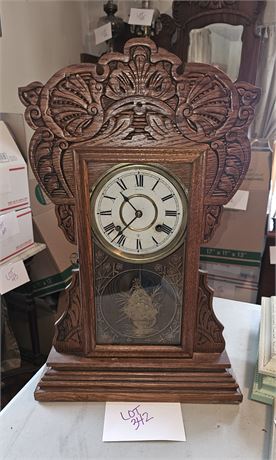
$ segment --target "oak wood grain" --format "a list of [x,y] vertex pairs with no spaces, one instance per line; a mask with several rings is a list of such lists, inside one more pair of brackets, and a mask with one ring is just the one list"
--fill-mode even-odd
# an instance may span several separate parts
[[[30,142],[29,159],[38,182],[55,206],[58,223],[68,241],[79,246],[79,268],[74,272],[71,285],[64,296],[65,310],[57,324],[54,346],[48,360],[46,373],[39,384],[34,396],[41,401],[135,400],[148,401],[216,402],[237,403],[242,399],[238,386],[232,376],[222,333],[223,327],[214,315],[212,304],[212,292],[208,286],[206,274],[199,272],[199,258],[200,244],[210,239],[219,223],[222,208],[239,188],[249,165],[250,149],[247,133],[261,92],[249,83],[231,81],[227,75],[212,66],[201,64],[189,64],[184,67],[178,57],[163,49],[147,38],[135,38],[125,43],[124,52],[105,53],[96,64],[77,64],[60,69],[45,84],[34,82],[19,89],[19,96],[26,108],[25,119],[35,132]],[[181,315],[181,338],[179,344],[173,345],[98,344],[95,284],[97,244],[91,231],[90,195],[97,180],[113,166],[122,163],[163,165],[188,189],[188,222],[185,240],[176,252],[159,261],[159,268],[164,275],[174,263],[176,255],[180,257]],[[114,264],[113,256],[108,256],[108,264]]]

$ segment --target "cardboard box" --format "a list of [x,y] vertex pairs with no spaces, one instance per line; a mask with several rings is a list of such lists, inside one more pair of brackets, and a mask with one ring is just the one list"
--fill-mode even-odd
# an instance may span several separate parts
[[268,200],[270,183],[271,161],[271,153],[269,149],[257,149],[253,148],[252,151],[250,167],[241,186],[241,190],[249,192],[247,206],[246,210],[224,209],[220,224],[211,240],[202,246],[201,251],[201,261],[228,263],[252,266],[259,266],[264,248],[264,241]]
[[0,262],[3,263],[13,256],[21,252],[25,249],[29,247],[34,243],[32,219],[32,213],[30,207],[22,209],[16,210],[4,214],[0,214]]
[[214,296],[246,302],[255,303],[257,298],[261,259],[264,247],[267,208],[270,183],[271,159],[271,153],[269,149],[252,148],[250,167],[240,189],[248,194],[248,200],[245,210],[224,208],[220,225],[217,229],[212,239],[201,247],[201,269],[208,271],[208,283],[214,290]]
[[[71,259],[72,253],[76,252],[76,247],[67,241],[62,231],[59,227],[55,213],[55,207],[42,191],[30,169],[29,172],[29,187],[30,199],[33,216],[33,225],[35,241],[46,242],[47,249],[36,255],[33,259],[31,266],[30,276],[34,293],[37,296],[42,296],[63,290],[71,282]],[[3,120],[10,129],[20,150],[27,159],[26,137],[23,114],[12,114],[0,113],[0,120]]]
[[30,206],[30,202],[27,170],[27,166],[8,128],[4,122],[0,120],[0,213],[8,212],[14,209]]
[[35,179],[30,180],[30,192],[33,215],[35,240],[45,242],[47,249],[35,257],[31,266],[30,276],[33,283],[33,288],[35,296],[43,296],[63,290],[70,284],[71,280],[72,264],[73,254],[77,251],[76,246],[72,245],[66,238],[63,232],[58,226],[57,218],[55,212],[55,206],[46,196]]
[[257,287],[251,286],[245,286],[237,285],[234,283],[227,281],[215,280],[211,277],[209,280],[209,285],[213,288],[215,297],[228,299],[243,302],[251,303],[256,304],[257,294],[258,290]]
[[204,270],[208,272],[208,284],[214,291],[214,296],[224,298],[245,302],[256,303],[258,288],[258,283],[260,272],[260,267],[248,266],[244,265],[206,262],[201,262],[200,267]]
[[[25,161],[27,164],[27,145],[26,138],[25,125],[24,118],[22,114],[14,113],[8,113],[0,112],[0,120],[4,121],[9,130]],[[30,127],[29,129],[31,133],[32,132]]]

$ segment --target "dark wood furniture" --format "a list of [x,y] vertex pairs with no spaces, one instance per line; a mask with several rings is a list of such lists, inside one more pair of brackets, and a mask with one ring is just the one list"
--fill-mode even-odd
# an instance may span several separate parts
[[[150,38],[156,43],[157,46],[173,52],[174,45],[173,44],[173,37],[176,31],[176,25],[174,19],[170,15],[166,14],[160,14],[160,21],[162,25],[161,31],[155,36]],[[127,23],[123,23],[124,26],[113,40],[113,48],[115,52],[123,53],[124,48],[126,41],[135,37],[135,35],[131,31],[131,26]],[[81,53],[80,58],[81,63],[97,63],[99,57],[88,53]]]
[[[162,26],[161,32],[156,36],[152,38],[156,45],[174,53],[179,56],[183,63],[187,62],[191,30],[205,27],[209,25],[218,23],[227,24],[235,26],[243,26],[241,59],[239,73],[237,81],[245,81],[254,84],[256,80],[257,67],[262,37],[257,30],[257,26],[266,5],[266,0],[241,1],[235,0],[212,1],[206,0],[195,1],[185,0],[174,0],[172,8],[172,17],[167,14],[161,14],[160,19]],[[124,46],[127,40],[134,37],[131,33],[129,25],[124,22],[124,27],[121,32],[114,41],[114,51],[123,52]],[[81,53],[81,62],[86,63],[93,63],[97,62],[98,57],[85,53]]]
[[[46,357],[41,354],[40,349],[39,335],[37,317],[36,306],[33,294],[31,283],[28,283],[7,293],[0,300],[4,297],[7,310],[7,314],[9,319],[9,324],[12,330],[15,321],[22,317],[27,317],[25,334],[30,336],[31,351],[21,347],[18,341],[19,367],[2,371],[1,376],[1,410],[13,398],[38,370],[45,361]],[[9,353],[8,343],[3,342],[2,357]],[[32,258],[25,260],[26,267],[28,271]]]
[[254,85],[256,78],[257,66],[261,40],[261,36],[257,34],[256,27],[257,21],[264,9],[266,1],[236,1],[232,0],[214,1],[197,1],[179,0],[173,2],[173,17],[176,23],[177,29],[177,37],[173,49],[176,55],[178,55],[183,62],[187,62],[189,43],[189,34],[192,29],[198,29],[216,23],[221,23],[230,24],[235,26],[239,25],[243,25],[241,63],[237,80],[250,82]]
[[[239,82],[233,83],[225,74],[210,66],[201,64],[187,65],[183,73],[180,58],[156,46],[150,39],[134,39],[127,42],[123,54],[113,53],[102,55],[97,65],[87,64],[70,66],[60,70],[45,84],[34,82],[19,90],[20,98],[26,108],[25,118],[35,132],[30,144],[29,158],[34,172],[44,191],[55,205],[59,225],[70,242],[79,244],[80,269],[75,271],[70,288],[67,292],[67,308],[57,324],[54,346],[48,359],[48,367],[34,395],[39,401],[66,400],[130,400],[238,403],[242,398],[238,386],[231,374],[222,333],[223,327],[215,317],[212,306],[212,293],[207,284],[207,275],[198,271],[200,243],[209,240],[218,224],[223,204],[227,203],[237,190],[247,170],[250,158],[250,149],[247,132],[260,91],[248,83]],[[93,279],[103,270],[112,271],[117,261],[102,250],[93,257],[96,241],[91,233],[90,192],[98,177],[116,163],[163,164],[189,187],[189,204],[186,249],[182,246],[165,260],[160,260],[159,267],[167,281],[172,277],[180,283],[183,292],[181,330],[181,340],[175,345],[161,344],[100,344],[95,341],[97,324]],[[174,261],[179,252],[182,259],[179,272],[168,274],[168,263]],[[172,269],[178,270],[175,262]]]

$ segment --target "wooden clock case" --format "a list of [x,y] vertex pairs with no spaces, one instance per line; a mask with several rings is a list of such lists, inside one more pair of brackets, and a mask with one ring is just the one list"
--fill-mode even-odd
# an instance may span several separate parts
[[[223,327],[215,317],[212,306],[212,292],[207,283],[207,274],[199,271],[199,258],[200,244],[210,239],[218,224],[222,208],[238,189],[250,163],[250,148],[247,133],[260,92],[249,83],[239,82],[234,83],[222,72],[212,66],[201,64],[189,64],[184,67],[178,57],[155,45],[150,39],[131,39],[125,44],[124,53],[109,53],[102,56],[97,64],[83,64],[66,67],[55,74],[45,85],[35,82],[19,90],[20,99],[26,107],[26,121],[36,131],[30,143],[29,159],[38,182],[55,205],[59,225],[70,242],[79,244],[79,268],[74,271],[70,287],[66,292],[66,309],[56,325],[54,344],[47,362],[47,370],[34,393],[38,401],[162,401],[236,403],[243,400],[238,385],[232,375],[222,333]],[[189,214],[185,249],[178,249],[183,255],[181,274],[184,285],[181,342],[177,345],[96,344],[96,321],[93,278],[96,272],[91,237],[90,192],[96,177],[116,163],[157,163],[181,175],[181,168],[190,172],[186,174],[189,185]],[[165,274],[167,261],[161,261]]]

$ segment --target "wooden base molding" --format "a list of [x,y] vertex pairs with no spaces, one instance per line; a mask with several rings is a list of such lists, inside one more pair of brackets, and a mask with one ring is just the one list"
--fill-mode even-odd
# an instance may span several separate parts
[[149,358],[149,365],[145,367],[145,362],[138,359],[120,358],[112,361],[108,360],[109,367],[107,371],[107,360],[79,357],[61,354],[52,349],[47,365],[47,369],[35,391],[35,399],[42,402],[53,401],[137,401],[166,402],[201,403],[238,403],[242,401],[242,396],[239,387],[231,373],[230,363],[226,352],[209,355],[206,362],[206,355],[197,352],[192,359],[154,359],[154,364]]

